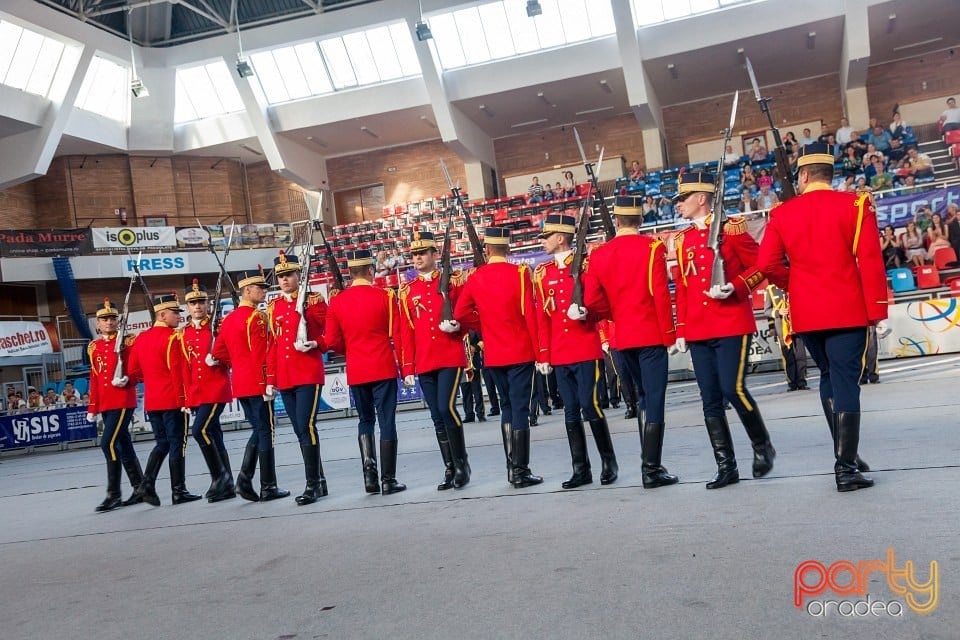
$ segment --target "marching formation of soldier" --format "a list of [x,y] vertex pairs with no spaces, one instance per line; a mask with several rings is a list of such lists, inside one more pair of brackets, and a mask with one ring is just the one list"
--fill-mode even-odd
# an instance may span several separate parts
[[[573,473],[561,486],[567,490],[594,482],[584,423],[588,424],[600,456],[600,484],[616,482],[620,468],[598,393],[604,366],[618,373],[630,418],[637,418],[645,489],[678,483],[662,462],[669,349],[689,351],[701,397],[705,426],[718,468],[708,490],[736,483],[740,477],[724,406],[733,406],[753,446],[752,476],[763,477],[772,470],[776,453],[758,406],[745,384],[746,363],[755,326],[751,297],[767,278],[790,302],[789,322],[820,369],[820,397],[834,443],[836,487],[842,492],[873,486],[858,452],[860,424],[859,384],[869,327],[886,317],[886,286],[874,208],[869,196],[832,192],[833,156],[826,144],[810,144],[800,150],[797,171],[799,195],[774,210],[760,246],[747,232],[743,218],[731,218],[722,225],[722,244],[712,244],[715,177],[699,172],[682,175],[675,200],[689,226],[676,234],[675,306],[671,298],[665,243],[659,238],[639,233],[643,210],[632,197],[618,197],[614,209],[616,235],[586,256],[574,247],[580,221],[562,213],[547,215],[540,238],[549,260],[534,269],[508,262],[510,229],[493,226],[485,230],[483,263],[466,273],[452,272],[433,233],[414,230],[409,249],[418,274],[396,292],[373,285],[373,255],[365,249],[349,252],[350,287],[332,291],[328,302],[305,286],[307,266],[281,251],[272,268],[281,292],[261,309],[269,286],[262,270],[242,273],[236,282],[237,306],[217,327],[215,305],[196,280],[184,294],[189,319],[180,330],[180,297],[173,293],[154,297],[155,326],[135,336],[121,335],[118,309],[107,299],[95,313],[100,336],[90,344],[91,394],[88,420],[103,419],[102,449],[107,463],[107,494],[97,512],[137,503],[161,504],[155,483],[164,459],[168,459],[173,505],[202,498],[186,489],[185,461],[190,423],[211,477],[204,497],[212,503],[236,497],[263,502],[291,495],[276,484],[274,401],[278,393],[296,434],[303,459],[305,486],[295,503],[307,506],[328,494],[316,422],[324,376],[324,352],[345,355],[347,380],[358,415],[358,444],[365,492],[386,495],[407,489],[397,478],[396,408],[399,385],[420,385],[435,432],[444,471],[437,490],[460,489],[471,481],[471,468],[456,396],[463,382],[481,377],[474,356],[482,345],[484,367],[496,388],[508,482],[517,489],[544,482],[530,468],[530,403],[535,374],[556,375]],[[235,482],[219,419],[231,399],[237,399],[252,429]],[[144,409],[157,441],[142,472],[128,432],[139,381],[144,385]],[[134,491],[124,502],[120,490],[123,468]],[[259,465],[259,492],[252,482]]]

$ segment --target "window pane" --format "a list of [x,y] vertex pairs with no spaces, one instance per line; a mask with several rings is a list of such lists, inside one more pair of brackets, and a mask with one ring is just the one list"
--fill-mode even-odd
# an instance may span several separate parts
[[450,69],[464,66],[466,61],[457,30],[455,21],[452,13],[449,13],[430,18],[429,24],[443,69]]
[[187,69],[182,69],[177,72],[187,93],[191,96],[191,101],[197,113],[198,117],[203,118],[223,114],[224,110],[215,91],[205,68],[201,66]]
[[690,5],[691,13],[694,14],[714,10],[718,8],[718,4],[717,0],[690,0]]
[[373,59],[379,81],[395,80],[403,75],[396,53],[389,27],[379,27],[367,31],[362,34],[365,38]]
[[591,38],[589,17],[583,0],[557,0],[557,5],[563,28],[563,32],[567,43],[575,42],[585,40]]
[[475,7],[454,12],[454,16],[467,64],[474,64],[489,61],[490,55],[485,38],[483,28],[478,11]]
[[49,38],[44,38],[37,60],[25,89],[28,92],[45,97],[48,93],[50,86],[59,64],[64,47],[62,43]]
[[351,65],[356,75],[357,84],[363,85],[379,82],[380,78],[367,38],[363,32],[344,35],[343,41]]
[[187,90],[183,83],[182,75],[179,72],[176,77],[176,91],[174,121],[176,123],[190,122],[199,118],[195,109],[191,101]]
[[689,0],[670,0],[670,2],[662,3],[664,4],[663,9],[665,19],[668,20],[690,15],[690,4]]
[[501,3],[492,3],[483,5],[478,8],[491,59],[503,58],[514,56],[516,52],[504,8]]
[[343,42],[341,38],[334,38],[321,42],[321,48],[333,81],[335,87],[339,89],[350,86],[357,86],[357,81],[350,60]]
[[399,23],[389,26],[390,31],[402,72],[404,77],[416,76],[421,74],[421,70],[411,35],[407,27],[406,23]]
[[0,84],[4,84],[5,78],[22,34],[23,30],[18,26],[8,22],[0,21]]
[[637,22],[640,26],[653,24],[664,21],[664,16],[663,7],[660,0],[635,0],[634,4]]
[[310,95],[309,86],[301,68],[300,63],[295,51],[291,46],[273,50],[273,55],[283,83],[287,89],[288,99],[292,100],[306,97]]
[[245,107],[232,77],[231,72],[226,62],[220,61],[206,65],[206,69],[214,90],[219,98],[223,109],[223,113],[234,113],[243,111]]
[[532,19],[537,31],[541,48],[555,47],[564,44],[564,34],[561,20],[556,0],[541,0],[542,14]]
[[537,33],[537,29],[534,23],[538,18],[531,19],[526,13],[524,2],[511,2],[502,4],[510,27],[510,31],[517,54],[521,54],[538,50],[541,46]]
[[15,53],[5,80],[5,85],[24,90],[29,79],[44,40],[43,36],[30,31],[24,30]]
[[328,77],[317,43],[313,42],[298,45],[294,48],[312,95],[318,95],[332,92],[333,88]]
[[272,53],[271,52],[255,53],[251,57],[251,61],[254,65],[256,76],[260,83],[268,102],[272,104],[289,100],[289,96],[281,77]]
[[606,1],[595,6],[591,4],[591,9],[588,15],[591,29],[591,35],[594,37],[600,37],[616,33],[616,27],[613,15],[612,6]]

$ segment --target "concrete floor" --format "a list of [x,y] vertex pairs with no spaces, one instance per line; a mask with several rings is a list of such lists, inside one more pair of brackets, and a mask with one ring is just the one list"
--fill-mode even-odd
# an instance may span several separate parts
[[[749,378],[779,453],[774,471],[766,480],[750,480],[750,446],[737,419],[730,413],[744,482],[709,493],[702,485],[715,471],[693,382],[670,384],[664,463],[681,477],[681,485],[653,490],[640,489],[637,423],[624,421],[620,410],[609,412],[622,472],[616,485],[563,492],[559,483],[569,475],[569,455],[560,415],[545,417],[533,432],[532,467],[546,483],[524,491],[507,486],[497,423],[467,424],[473,479],[462,491],[436,492],[442,465],[424,412],[400,413],[400,478],[410,489],[390,497],[364,495],[353,420],[322,422],[324,464],[331,495],[313,506],[297,507],[291,499],[263,504],[234,501],[170,506],[166,470],[158,481],[163,507],[135,506],[100,515],[92,511],[104,494],[102,455],[95,449],[3,458],[0,462],[0,558],[0,636],[6,640],[67,638],[288,639],[337,638],[836,638],[957,638],[960,620],[960,547],[958,543],[960,462],[958,356],[886,363],[881,384],[865,387],[861,453],[875,469],[876,488],[844,495],[834,491],[831,444],[815,391],[787,393],[778,373]],[[919,580],[927,580],[930,560],[939,562],[939,606],[923,617],[906,608],[902,618],[845,618],[832,611],[825,619],[793,606],[794,571],[800,562],[883,559],[893,547],[899,568],[912,559]],[[280,485],[298,493],[304,481],[296,441],[289,426],[277,434]],[[193,443],[188,452],[188,486],[198,493],[208,485],[199,451]],[[876,572],[867,581],[871,600],[902,600]],[[247,434],[227,434],[235,468]],[[821,599],[857,601],[864,597],[826,594]],[[145,462],[150,443],[139,443],[137,452]]]

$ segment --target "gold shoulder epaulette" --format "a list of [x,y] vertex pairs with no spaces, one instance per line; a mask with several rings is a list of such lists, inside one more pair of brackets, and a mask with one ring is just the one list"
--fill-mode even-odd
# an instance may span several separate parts
[[267,302],[267,306],[268,308],[272,308],[280,297],[281,296],[276,296]]
[[539,264],[534,271],[534,279],[538,283],[545,277],[548,263],[544,262]]
[[88,358],[89,356],[92,360],[92,357],[95,351],[96,347],[95,341],[90,341],[87,346],[87,350]]
[[124,337],[124,345],[129,347],[133,345],[135,341],[136,337],[137,336],[133,334],[129,334]]
[[458,286],[462,286],[465,281],[465,273],[461,270],[455,270],[451,275],[451,284]]
[[724,226],[724,233],[731,235],[739,235],[747,232],[747,222],[745,218],[740,216],[733,216],[728,219]]

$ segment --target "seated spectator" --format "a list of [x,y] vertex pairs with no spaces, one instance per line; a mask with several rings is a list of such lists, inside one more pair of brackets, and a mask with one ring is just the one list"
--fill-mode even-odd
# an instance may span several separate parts
[[934,176],[934,169],[932,159],[926,154],[922,154],[918,152],[917,148],[911,147],[908,152],[908,155],[914,170],[914,174],[916,178],[925,178]]
[[891,225],[887,225],[883,230],[881,237],[881,246],[885,267],[887,269],[899,268],[901,264],[901,253],[902,251],[900,239],[896,236],[894,229]]
[[870,181],[870,185],[873,192],[881,191],[889,189],[893,187],[893,175],[887,171],[887,170],[878,159],[874,159],[874,166],[875,172]]
[[560,182],[556,182],[553,190],[555,199],[561,199],[566,197],[566,196]]
[[539,178],[535,175],[532,180],[532,184],[528,187],[527,194],[527,203],[538,203],[543,201],[543,187],[539,182]]
[[672,221],[677,217],[673,200],[670,198],[662,196],[659,205],[659,219],[662,221]]
[[61,402],[66,405],[73,406],[79,403],[80,395],[75,388],[73,383],[68,381],[64,384],[64,388],[60,398]]
[[747,154],[751,162],[762,162],[766,160],[768,154],[766,148],[761,143],[760,138],[754,138],[751,142],[751,146]]
[[912,175],[906,175],[901,182],[902,187],[898,194],[899,195],[908,195],[920,192],[922,189],[916,185],[916,178]]
[[824,136],[824,142],[829,145],[832,150],[835,162],[839,161],[843,157],[843,152],[841,146],[837,144],[835,136],[833,133],[829,133]]
[[885,164],[887,160],[885,154],[875,148],[877,147],[871,143],[869,143],[865,146],[867,147],[865,153],[863,154],[867,159],[865,163],[872,161],[871,156],[875,156],[880,158]]
[[927,230],[932,224],[932,212],[929,206],[923,206],[914,216],[914,221],[920,234],[925,234]]
[[946,206],[945,215],[945,222],[948,232],[948,238],[952,247],[957,255],[960,256],[960,208],[956,203],[952,203]]
[[632,162],[631,169],[629,175],[629,180],[633,183],[641,183],[645,181],[645,172],[643,168],[641,168],[639,161],[635,160]]
[[793,132],[792,131],[786,133],[782,141],[786,152],[788,155],[792,154],[796,152],[799,146],[797,141]]
[[853,128],[849,126],[848,118],[841,118],[839,127],[836,132],[836,139],[838,144],[845,145],[851,142],[854,132]]
[[646,195],[642,205],[643,219],[643,224],[654,224],[657,222],[659,215],[659,210],[657,204],[654,200],[653,195]]
[[852,174],[847,174],[844,179],[842,183],[838,185],[836,190],[840,192],[854,192],[856,189],[854,181],[856,175]]
[[738,208],[741,213],[748,213],[760,210],[756,201],[752,196],[750,190],[744,190],[741,194],[740,203],[739,201]]
[[890,148],[886,154],[890,162],[898,162],[907,156],[907,150],[902,145],[901,139],[897,138],[893,138],[890,142]]
[[17,413],[27,409],[27,404],[23,397],[22,392],[17,391],[8,397],[7,409],[8,413]]
[[59,403],[60,399],[56,392],[53,388],[48,388],[44,396],[44,406],[51,406],[56,407]]
[[571,197],[576,196],[576,183],[572,171],[565,171],[563,174],[563,188],[565,197]]
[[748,164],[743,167],[741,174],[741,184],[740,186],[741,190],[747,190],[752,193],[756,190],[757,184],[756,177],[751,166]]
[[398,263],[398,258],[397,253],[395,249],[390,249],[387,253],[384,265],[388,273],[393,271],[397,267]]
[[899,111],[895,111],[891,122],[888,127],[889,132],[892,140],[900,140],[906,136],[906,128],[908,125],[903,121]]
[[932,221],[931,226],[927,229],[928,251],[927,255],[929,260],[933,262],[935,253],[942,248],[951,248],[949,236],[949,231],[947,225],[943,222],[942,217],[938,212],[932,215]]
[[389,276],[389,270],[386,265],[387,257],[387,253],[384,249],[378,252],[375,264],[375,277],[378,278]]
[[875,126],[868,135],[867,141],[868,145],[872,144],[876,150],[885,153],[890,147],[890,141],[892,137],[889,131],[879,126]]
[[543,201],[545,202],[553,200],[555,196],[552,188],[548,182],[544,187],[543,194]]
[[857,151],[858,155],[862,156],[866,153],[867,149],[867,144],[861,140],[858,132],[854,131],[852,135],[854,136],[852,140],[847,145],[854,147]]
[[812,133],[810,128],[804,128],[801,137],[799,141],[800,146],[804,146],[815,143],[816,139],[813,138]]
[[845,149],[845,154],[843,160],[843,164],[842,171],[845,176],[855,176],[862,171],[861,156],[857,153],[857,149],[853,146],[847,146]]
[[860,176],[856,182],[856,192],[860,193],[865,192],[870,192],[871,190],[869,185],[865,176]]
[[947,100],[947,109],[942,112],[938,121],[941,131],[947,131],[960,129],[960,108],[957,107],[956,98],[952,97]]
[[886,169],[881,157],[876,155],[867,156],[869,163],[864,168],[864,176],[868,181],[872,181],[873,177],[880,173],[884,173]]
[[911,263],[915,266],[921,266],[924,264],[926,253],[923,247],[923,237],[918,229],[916,222],[911,221],[907,223],[906,231],[901,238],[901,246],[905,256],[906,262]]
[[731,168],[739,164],[740,158],[734,151],[732,145],[727,145],[725,149],[724,162],[724,168]]
[[90,396],[89,393],[83,393],[81,397],[81,406],[85,406],[89,405],[90,400]]
[[759,209],[764,210],[770,209],[780,201],[775,191],[771,190],[770,185],[762,185],[756,198],[756,202]]
[[39,392],[36,388],[31,386],[32,387],[28,387],[28,397],[26,403],[28,409],[35,410],[41,409],[43,405],[42,398]]
[[772,190],[774,182],[772,177],[769,172],[767,168],[762,168],[759,173],[757,180],[757,185],[761,190],[765,185],[771,190]]

